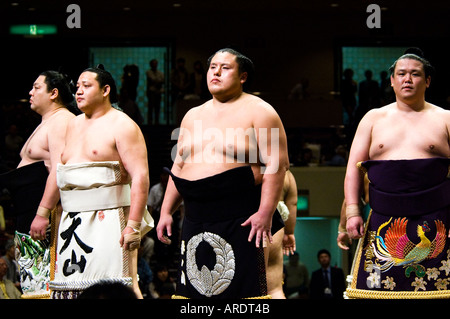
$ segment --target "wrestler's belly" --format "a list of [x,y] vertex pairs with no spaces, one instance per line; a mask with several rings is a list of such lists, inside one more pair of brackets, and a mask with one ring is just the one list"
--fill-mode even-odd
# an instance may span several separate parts
[[[176,175],[181,178],[188,180],[196,180],[219,174],[228,170],[238,167],[246,166],[251,164],[245,163],[184,163],[182,168]],[[262,182],[262,175],[260,171],[260,165],[251,165],[254,176],[256,185]]]

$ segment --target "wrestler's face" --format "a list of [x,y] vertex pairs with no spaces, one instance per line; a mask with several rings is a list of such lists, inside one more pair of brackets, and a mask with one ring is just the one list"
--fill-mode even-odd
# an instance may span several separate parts
[[425,78],[425,73],[423,65],[421,62],[413,59],[405,58],[397,61],[393,75],[391,77],[391,84],[397,97],[403,100],[410,100],[420,98],[424,98],[425,92],[430,84],[430,77]]
[[212,59],[207,74],[207,82],[209,90],[212,95],[217,97],[226,96],[232,96],[237,93],[242,91],[242,86],[247,78],[247,73],[240,73],[238,64],[236,61],[236,56],[227,52],[218,52]]
[[100,88],[99,82],[96,80],[97,74],[93,72],[86,71],[81,74],[78,80],[77,85],[76,99],[78,108],[83,112],[88,111],[105,102],[106,99],[109,93],[109,86],[105,86],[104,88]]
[[48,92],[47,85],[45,82],[45,76],[40,75],[33,84],[33,86],[29,93],[30,97],[30,103],[31,109],[39,113],[44,110],[46,106],[50,104],[52,96],[55,92]]

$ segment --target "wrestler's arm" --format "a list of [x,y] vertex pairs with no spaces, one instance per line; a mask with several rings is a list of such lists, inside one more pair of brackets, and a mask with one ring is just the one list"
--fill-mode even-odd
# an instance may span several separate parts
[[145,211],[150,182],[149,177],[147,151],[145,140],[141,131],[135,122],[128,118],[121,120],[115,137],[116,145],[122,164],[129,175],[131,179],[131,200],[127,226],[122,233],[120,243],[126,249],[132,249],[124,239],[125,235],[135,232],[134,227],[129,224],[140,225]]
[[[175,186],[171,176],[169,178],[160,212],[160,219],[157,226],[157,233],[158,239],[162,242],[170,245],[171,241],[169,237],[172,235],[172,226],[173,220],[172,215],[178,208],[182,202],[182,198]],[[171,170],[175,175],[177,175],[181,167],[177,164],[175,162]]]
[[[285,174],[289,166],[289,162],[287,152],[287,144],[285,132],[281,120],[275,110],[269,106],[255,109],[253,125],[256,133],[259,152],[261,157],[261,161],[265,164],[265,170],[262,180],[261,199],[258,211],[243,223],[242,226],[246,226],[251,225],[251,228],[248,240],[251,241],[255,235],[256,243],[256,247],[259,247],[261,240],[267,239],[272,243],[272,236],[271,232],[272,218],[282,191]],[[272,128],[275,129],[272,133]]]
[[346,207],[346,216],[347,220],[346,225],[350,238],[358,238],[362,237],[364,231],[363,220],[359,208],[359,204],[363,191],[363,177],[357,165],[358,162],[368,160],[371,140],[372,124],[373,118],[374,116],[373,111],[369,111],[363,118],[357,128],[350,151],[344,183],[344,188]]
[[[169,245],[172,241],[168,238],[172,235],[172,226],[173,220],[172,215],[177,209],[180,205],[182,201],[182,197],[176,188],[171,176],[170,175],[164,196],[163,202],[161,206],[160,219],[157,226],[157,233],[158,239],[162,242]],[[175,157],[174,163],[171,169],[172,172],[175,176],[179,176],[184,163],[178,150]],[[180,135],[177,142],[177,150],[181,147],[183,135],[182,134],[185,120],[183,120],[181,124]]]
[[288,192],[286,193],[284,201],[289,211],[289,216],[285,223],[285,234],[283,240],[283,249],[285,255],[293,254],[296,250],[296,246],[294,233],[295,229],[297,214],[297,204],[298,198],[297,185],[294,176],[289,170],[285,173],[289,183]]
[[49,174],[46,183],[44,192],[36,215],[30,227],[30,234],[33,239],[44,239],[45,237],[46,230],[49,224],[49,215],[51,210],[55,208],[59,200],[60,196],[56,181],[56,170],[57,164],[61,162],[61,155],[64,149],[65,144],[65,140],[68,122],[75,116],[71,113],[64,116],[62,116],[52,121],[50,127],[48,127],[48,134],[47,138],[48,142],[48,148],[50,156]]
[[[444,117],[443,117],[445,121],[447,137],[447,141],[449,149],[450,149],[450,111],[446,110],[444,110]],[[447,157],[450,157],[450,154],[447,154]]]
[[348,235],[346,228],[346,222],[347,224],[346,217],[346,205],[345,198],[342,203],[340,215],[340,220],[339,224],[338,229],[337,243],[338,247],[344,250],[348,250],[349,249],[348,245],[352,243],[351,239]]

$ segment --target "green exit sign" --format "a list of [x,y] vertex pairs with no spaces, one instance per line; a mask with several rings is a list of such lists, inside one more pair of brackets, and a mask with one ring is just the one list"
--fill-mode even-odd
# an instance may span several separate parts
[[10,34],[19,35],[43,35],[56,34],[57,32],[57,27],[54,25],[39,25],[33,24],[31,25],[14,25],[10,26]]

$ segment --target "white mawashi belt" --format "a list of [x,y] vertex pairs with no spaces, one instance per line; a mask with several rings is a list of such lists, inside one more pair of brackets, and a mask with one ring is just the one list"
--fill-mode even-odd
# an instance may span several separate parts
[[119,184],[121,185],[116,185],[84,190],[60,190],[61,202],[64,211],[69,212],[76,212],[100,210],[109,209],[126,206],[130,206],[130,196],[131,190],[129,184]]

